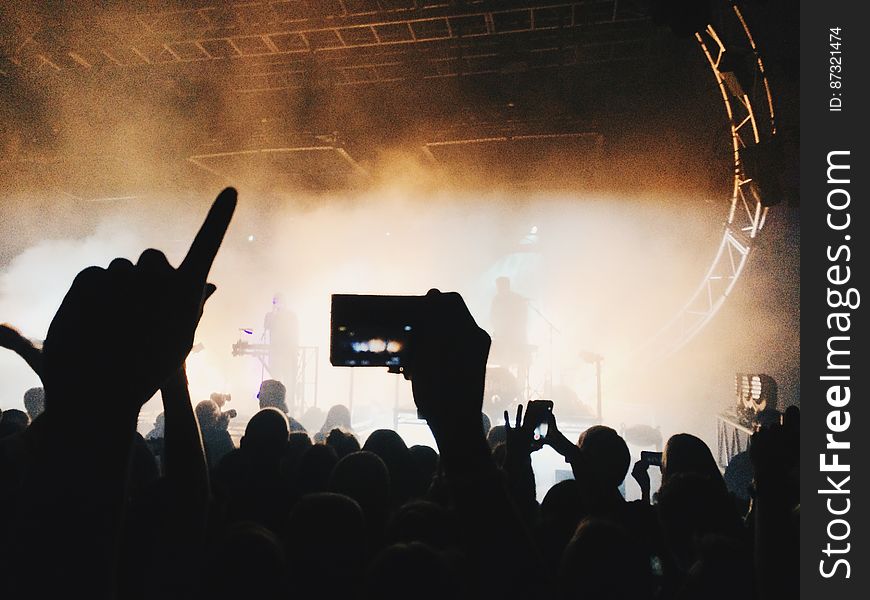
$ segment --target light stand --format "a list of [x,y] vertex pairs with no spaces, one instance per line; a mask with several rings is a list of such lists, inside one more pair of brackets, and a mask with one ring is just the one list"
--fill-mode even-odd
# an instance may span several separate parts
[[[545,396],[549,398],[552,394],[553,362],[553,340],[554,334],[561,334],[560,330],[530,301],[527,301],[528,306],[544,321],[548,327],[549,360],[548,371],[545,380]],[[528,393],[527,398],[528,401]]]
[[587,363],[594,364],[596,369],[596,409],[597,419],[600,425],[602,422],[602,368],[601,366],[604,359],[600,354],[588,351],[581,351],[580,354],[581,359]]

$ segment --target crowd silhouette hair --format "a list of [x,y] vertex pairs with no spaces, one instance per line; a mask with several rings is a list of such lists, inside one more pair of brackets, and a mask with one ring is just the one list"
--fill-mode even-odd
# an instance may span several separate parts
[[[223,397],[191,403],[185,365],[199,320],[217,287],[206,281],[237,204],[236,191],[229,187],[217,197],[182,263],[174,269],[160,250],[146,249],[135,263],[118,257],[105,268],[89,267],[76,276],[54,317],[41,350],[8,325],[0,326],[0,345],[18,354],[42,381],[42,387],[25,391],[25,410],[7,409],[0,416],[0,566],[0,594],[3,598],[180,599],[378,598],[628,599],[795,598],[798,593],[798,409],[792,408],[753,435],[742,469],[749,472],[750,503],[731,493],[708,447],[698,437],[679,433],[663,446],[661,489],[651,495],[647,463],[637,462],[630,471],[643,490],[642,500],[627,502],[619,490],[632,463],[626,441],[612,428],[594,425],[572,441],[560,432],[556,415],[549,413],[546,438],[535,439],[533,419],[523,419],[523,406],[503,423],[480,425],[489,336],[475,322],[460,295],[432,290],[424,297],[409,377],[415,402],[438,447],[408,446],[394,430],[376,430],[360,445],[346,407],[337,405],[315,426],[316,413],[303,417],[310,429],[287,416],[286,388],[278,381],[264,381],[259,394],[261,409],[248,423],[237,449],[226,428],[235,411],[222,411]],[[575,478],[555,484],[538,504],[530,455],[544,443],[564,457]],[[136,432],[140,408],[160,390],[164,410],[146,439]],[[127,341],[123,353],[92,334],[95,323]]]

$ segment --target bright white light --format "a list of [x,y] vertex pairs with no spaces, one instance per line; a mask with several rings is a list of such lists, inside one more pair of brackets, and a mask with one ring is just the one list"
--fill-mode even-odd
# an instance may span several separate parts
[[[625,205],[583,197],[526,199],[516,205],[463,195],[431,195],[398,185],[393,197],[376,190],[358,202],[345,202],[343,197],[319,199],[313,212],[290,203],[279,211],[252,211],[250,229],[226,240],[215,263],[213,279],[221,288],[209,302],[196,338],[208,348],[191,358],[190,391],[196,402],[218,388],[233,393],[233,407],[254,415],[262,368],[255,356],[232,356],[229,347],[239,339],[260,344],[262,324],[274,291],[285,290],[288,309],[298,317],[298,344],[317,348],[318,367],[309,361],[308,384],[318,375],[318,398],[346,399],[352,390],[354,404],[392,415],[398,381],[377,369],[365,369],[343,370],[329,367],[330,328],[329,298],[332,293],[420,294],[434,286],[461,292],[478,324],[488,329],[496,276],[509,275],[516,293],[531,298],[561,334],[552,334],[544,319],[528,310],[528,343],[536,346],[529,384],[542,390],[551,362],[553,383],[571,389],[585,405],[595,407],[595,377],[576,354],[580,347],[591,347],[608,357],[605,385],[605,416],[631,424],[641,421],[634,406],[618,417],[617,401],[639,397],[653,385],[626,377],[615,359],[655,333],[694,288],[697,269],[692,257],[707,247],[707,212],[674,214],[651,203]],[[183,247],[194,233],[173,222],[197,223],[201,213],[168,203],[172,211],[138,209],[106,216],[94,236],[79,240],[73,226],[63,240],[41,240],[44,232],[34,226],[31,247],[4,265],[0,274],[0,313],[34,337],[42,337],[76,272],[90,264],[105,265],[116,256],[133,257],[149,246],[160,246],[159,226],[170,219],[175,226],[165,233]],[[396,358],[405,350],[403,339],[414,335],[413,322],[398,323],[396,335],[381,339],[386,349],[376,354],[365,339],[351,336],[351,323],[342,323],[341,339],[359,364],[362,357]],[[20,406],[21,394],[39,381],[22,370],[19,358],[0,354],[0,407]],[[659,411],[646,422],[663,423],[664,408],[694,406],[696,389],[706,389],[711,383],[701,375],[683,404],[671,394],[661,401],[651,398],[648,404]],[[390,251],[360,251],[360,241],[371,242],[378,230],[391,243],[393,223],[404,243]],[[534,237],[546,228],[548,244],[514,253],[511,232],[523,232]],[[253,229],[269,236],[270,250],[252,262],[250,252],[259,241]],[[400,404],[413,405],[410,386],[399,385]],[[673,412],[703,421],[709,413],[694,409]],[[33,222],[39,221],[24,204],[18,209]],[[690,430],[683,422],[662,431]],[[704,368],[718,355],[698,358]],[[643,292],[643,311],[636,303],[638,291]]]
[[368,341],[369,351],[377,353],[384,352],[387,348],[387,344],[383,339],[375,338]]
[[538,227],[536,226],[532,226],[530,232],[531,235],[537,234],[538,230]]

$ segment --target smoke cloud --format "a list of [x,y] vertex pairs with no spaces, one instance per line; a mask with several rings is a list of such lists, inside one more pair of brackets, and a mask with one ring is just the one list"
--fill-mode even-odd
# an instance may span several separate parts
[[[690,429],[714,444],[713,415],[732,403],[734,371],[765,371],[779,379],[783,401],[798,402],[798,218],[785,209],[772,211],[769,228],[725,308],[702,334],[676,357],[639,357],[634,353],[676,313],[701,280],[720,237],[730,174],[723,111],[697,49],[677,48],[670,68],[610,69],[600,79],[622,95],[614,118],[587,71],[537,83],[448,80],[418,90],[416,84],[367,88],[339,87],[327,61],[313,53],[303,61],[305,87],[260,95],[239,93],[234,84],[265,65],[231,60],[167,72],[158,67],[100,67],[78,77],[21,78],[3,90],[0,175],[5,201],[0,206],[4,235],[0,243],[0,317],[40,340],[76,272],[123,255],[133,261],[144,248],[159,247],[177,265],[220,185],[238,185],[241,204],[211,276],[219,289],[208,305],[197,336],[204,349],[188,358],[192,398],[199,401],[214,391],[229,392],[240,415],[254,413],[262,367],[253,357],[232,357],[231,346],[240,339],[256,343],[276,291],[299,317],[301,344],[318,348],[317,403],[322,408],[353,399],[355,411],[386,422],[394,404],[411,405],[409,385],[378,369],[355,369],[351,396],[351,370],[328,365],[329,297],[332,293],[424,294],[431,287],[461,292],[479,323],[487,329],[496,276],[510,276],[515,291],[530,299],[529,340],[536,347],[530,385],[540,397],[549,379],[568,400],[594,407],[594,370],[579,358],[584,349],[604,355],[604,417],[610,425],[659,424],[665,436]],[[422,161],[419,144],[452,127],[461,129],[498,104],[492,117],[543,118],[574,111],[602,124],[604,147],[596,154],[583,147],[506,155],[495,177],[479,166],[474,152],[444,170]],[[296,136],[341,131],[368,176],[350,186],[313,190],[299,181],[340,178],[328,169],[301,177],[299,164],[251,163],[217,177],[185,159],[219,149],[250,149],[280,142],[291,147]],[[9,53],[40,32],[57,31],[71,48],[86,48],[96,33],[81,23],[97,22],[135,42],[136,17],[123,6],[91,12],[0,11]],[[39,382],[14,356],[0,353],[0,407],[21,407],[23,391]],[[123,335],[95,325],[93,335],[124,352]],[[146,417],[160,411],[158,400],[146,405]],[[679,93],[663,93],[664,86],[678,86]],[[310,385],[305,401],[315,401]]]

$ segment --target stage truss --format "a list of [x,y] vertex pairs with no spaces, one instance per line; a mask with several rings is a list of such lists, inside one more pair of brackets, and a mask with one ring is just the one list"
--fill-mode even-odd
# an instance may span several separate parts
[[[722,235],[714,258],[702,281],[688,301],[673,319],[658,332],[648,345],[653,356],[664,357],[679,351],[704,328],[721,308],[743,272],[753,248],[767,221],[768,211],[758,185],[746,172],[743,156],[745,149],[770,141],[776,133],[773,102],[763,63],[750,31],[737,5],[731,5],[716,29],[712,24],[694,35],[710,66],[720,92],[730,127],[730,152],[733,159],[732,189]],[[737,63],[748,55],[751,81],[739,81]],[[727,43],[725,33],[729,28],[737,34]]]

